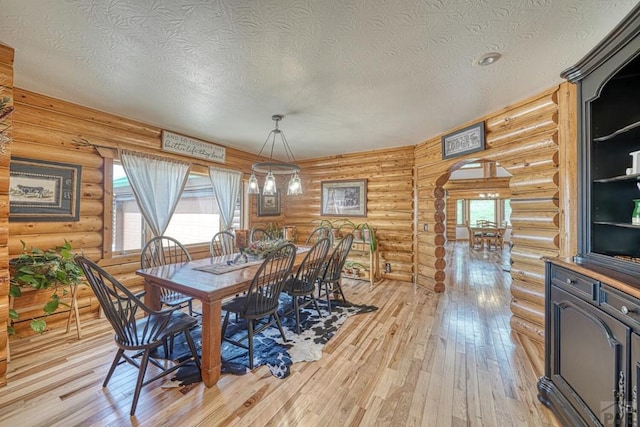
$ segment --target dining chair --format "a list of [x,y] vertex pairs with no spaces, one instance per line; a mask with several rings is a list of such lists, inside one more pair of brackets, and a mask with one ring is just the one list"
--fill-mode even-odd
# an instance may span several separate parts
[[352,245],[354,239],[353,234],[349,233],[340,239],[333,250],[330,254],[321,272],[318,282],[318,299],[322,296],[323,287],[326,294],[327,306],[329,313],[331,313],[330,294],[333,293],[337,296],[338,292],[342,297],[344,303],[348,303],[346,299],[341,286],[341,280],[342,270],[347,257]]
[[[160,378],[193,361],[200,370],[200,362],[196,347],[189,330],[197,324],[197,320],[181,311],[177,307],[156,311],[149,308],[135,295],[103,269],[90,260],[80,255],[76,255],[73,260],[83,271],[106,317],[115,331],[114,341],[118,349],[102,386],[107,386],[117,366],[125,361],[139,369],[129,415],[134,416],[142,387]],[[165,344],[168,338],[180,333],[184,334],[190,353],[189,357],[181,358],[179,362],[174,361],[167,367],[167,361],[161,362],[151,354]],[[145,375],[149,362],[160,369],[159,373],[145,381]],[[165,352],[163,359],[170,359]],[[140,317],[139,311],[143,311],[145,315]],[[124,395],[120,389],[118,395]],[[141,356],[140,361],[134,360]]]
[[[225,313],[222,329],[222,340],[248,350],[249,362],[249,369],[253,369],[253,339],[255,335],[260,333],[270,326],[277,325],[283,340],[287,341],[280,319],[277,312],[279,305],[279,297],[285,282],[290,273],[296,254],[296,246],[291,243],[284,243],[271,252],[267,256],[256,272],[246,293],[235,297],[222,305],[222,309]],[[236,314],[238,319],[242,319],[246,322],[247,334],[238,339],[227,336],[227,329],[231,312]],[[246,338],[247,344],[242,343]]]
[[214,235],[211,241],[210,246],[210,253],[211,257],[227,255],[231,254],[235,252],[235,238],[234,234],[228,231],[220,231]]
[[[301,330],[300,323],[300,310],[312,303],[317,311],[320,318],[321,314],[314,295],[316,282],[330,247],[330,240],[327,236],[318,240],[311,248],[306,255],[296,272],[285,281],[283,291],[292,297],[292,308],[284,314],[295,313],[296,327],[296,333],[300,334]],[[301,297],[304,301],[300,304]]]
[[255,228],[252,228],[250,234],[250,239],[249,237],[250,242],[258,241],[271,240],[273,237],[267,230],[262,228],[257,227],[253,227]]
[[330,238],[330,246],[332,246],[333,240],[333,235],[328,227],[315,227],[306,239],[304,244],[308,246],[314,244],[319,240],[325,238]]
[[484,243],[482,231],[476,227],[471,227],[467,225],[467,227],[469,238],[469,245],[471,249],[475,249],[476,245],[479,245],[480,248],[482,248]]
[[[149,240],[145,245],[142,251],[140,260],[142,268],[147,268],[176,263],[185,263],[191,261],[191,257],[186,248],[177,239],[167,236],[156,236]],[[161,296],[160,300],[162,304],[170,307],[188,307],[189,315],[194,315],[192,304],[192,298],[178,292],[164,288],[160,288]]]

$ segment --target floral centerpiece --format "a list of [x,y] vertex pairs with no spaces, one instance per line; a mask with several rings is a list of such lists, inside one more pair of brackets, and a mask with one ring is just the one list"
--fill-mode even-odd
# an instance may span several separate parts
[[260,240],[252,242],[245,248],[241,249],[242,253],[249,256],[259,259],[263,259],[271,252],[279,246],[288,241],[281,239],[274,239],[272,240]]

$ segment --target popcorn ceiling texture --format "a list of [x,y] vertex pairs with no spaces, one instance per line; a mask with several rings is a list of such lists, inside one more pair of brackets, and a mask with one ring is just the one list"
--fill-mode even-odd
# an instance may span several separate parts
[[[271,114],[286,114],[281,124],[297,159],[415,144],[562,82],[560,72],[580,59],[612,29],[636,4],[636,0],[279,0],[275,1],[239,0],[62,0],[58,1],[0,0],[0,42],[15,48],[15,86],[137,120],[197,138],[258,152],[273,124]],[[473,65],[479,56],[490,51],[502,52],[503,59],[488,68]]]

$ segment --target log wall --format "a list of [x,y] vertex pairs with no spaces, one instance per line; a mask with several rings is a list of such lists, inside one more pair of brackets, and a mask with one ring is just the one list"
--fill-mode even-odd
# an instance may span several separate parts
[[484,118],[486,130],[486,147],[484,151],[461,156],[454,159],[442,160],[440,135],[416,146],[415,151],[417,206],[417,223],[428,226],[428,231],[424,231],[422,226],[417,226],[417,283],[439,292],[445,291],[445,228],[443,224],[445,216],[445,202],[442,197],[451,172],[465,163],[480,161],[496,161],[512,174],[510,181],[513,232],[512,269],[512,327],[515,332],[523,334],[538,341],[542,341],[544,332],[544,263],[541,257],[563,255],[573,244],[563,242],[577,237],[564,232],[561,239],[560,208],[576,197],[572,190],[559,185],[559,165],[575,162],[575,154],[566,151],[562,160],[558,142],[575,139],[575,133],[568,132],[576,123],[559,126],[559,113],[568,121],[576,106],[575,91],[565,83],[539,95]]
[[[209,164],[247,172],[256,156],[231,148],[226,149],[226,164],[210,163],[202,160],[161,152],[161,129],[159,128],[16,88],[15,92],[14,133],[12,156],[82,165],[80,213],[80,219],[76,222],[10,222],[8,226],[8,258],[15,257],[21,252],[21,240],[26,242],[27,246],[45,249],[57,246],[68,240],[77,251],[82,250],[86,256],[98,262],[130,288],[136,290],[143,286],[141,278],[134,273],[139,267],[139,255],[124,256],[111,259],[102,257],[110,243],[110,238],[111,210],[103,208],[110,205],[110,195],[105,192],[104,182],[111,179],[110,171],[113,157],[118,148],[163,155],[167,157],[185,160],[193,164],[192,171],[206,173]],[[28,290],[23,295],[15,300],[15,308],[21,317],[15,325],[18,337],[32,333],[28,325],[31,318],[41,316],[43,303],[48,299],[49,292]],[[95,317],[98,312],[98,303],[88,286],[82,285],[79,290],[79,305],[81,318]],[[51,328],[66,323],[68,308],[62,306],[59,311],[47,318],[47,323]],[[208,244],[189,248],[194,259],[209,255]]]
[[335,156],[300,162],[304,193],[300,196],[287,198],[286,223],[296,227],[298,242],[303,242],[318,222],[323,219],[334,220],[341,217],[321,216],[321,181],[340,180],[367,179],[367,217],[348,218],[357,224],[367,222],[374,228],[378,242],[379,265],[390,263],[392,271],[386,274],[382,268],[382,277],[403,281],[412,282],[414,277],[413,238],[414,233],[413,172],[413,146]]
[[[0,386],[6,385],[7,364],[9,355],[7,327],[9,318],[9,301],[8,246],[8,216],[9,164],[11,145],[6,144],[5,152],[0,153]],[[2,91],[0,97],[9,97],[9,105],[13,105],[13,70],[14,50],[7,46],[0,44],[0,87]],[[7,132],[5,136],[12,138],[12,114],[0,121],[0,129]]]

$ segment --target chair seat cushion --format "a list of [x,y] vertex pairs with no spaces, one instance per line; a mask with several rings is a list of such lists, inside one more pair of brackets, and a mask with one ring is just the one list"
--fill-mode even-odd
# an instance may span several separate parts
[[[234,298],[222,305],[222,310],[237,313],[244,317],[250,317],[270,311],[275,311],[278,307],[278,300],[275,301],[272,307],[262,307],[259,314],[256,308],[256,296],[252,295],[248,297],[245,294]],[[247,300],[249,300],[247,305]]]

